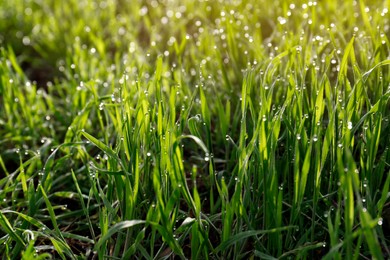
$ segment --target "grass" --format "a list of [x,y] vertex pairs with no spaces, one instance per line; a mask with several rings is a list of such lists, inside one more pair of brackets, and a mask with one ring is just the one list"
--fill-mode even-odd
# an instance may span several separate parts
[[390,257],[390,177],[389,126],[390,108],[390,36],[389,1],[295,2],[281,1],[162,1],[80,0],[58,1],[0,0],[0,77],[0,253],[3,259],[131,259],[168,259],[177,258],[206,259],[317,259],[383,259]]

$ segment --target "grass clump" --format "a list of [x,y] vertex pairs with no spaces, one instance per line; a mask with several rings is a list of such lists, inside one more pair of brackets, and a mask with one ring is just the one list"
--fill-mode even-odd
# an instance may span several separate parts
[[331,2],[243,1],[98,1],[86,0],[54,1],[0,0],[0,16],[5,22],[0,25],[0,144],[0,251],[4,259],[89,258],[107,259],[154,258],[228,259],[245,258],[310,258],[341,259],[370,258],[383,259],[389,257],[390,212],[388,198],[390,181],[389,122],[390,111],[389,34],[388,1],[369,3],[358,1]]

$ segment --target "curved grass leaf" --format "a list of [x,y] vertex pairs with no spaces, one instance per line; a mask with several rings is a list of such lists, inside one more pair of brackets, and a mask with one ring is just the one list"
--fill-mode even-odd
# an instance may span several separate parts
[[17,243],[24,246],[25,244],[21,237],[15,232],[12,226],[9,221],[1,211],[0,214],[0,225],[11,238]]
[[256,236],[261,235],[273,233],[284,231],[291,229],[295,229],[298,227],[296,226],[284,226],[286,227],[282,227],[268,230],[255,230],[245,231],[232,236],[225,241],[217,247],[215,249],[215,253],[226,250],[229,247],[239,242],[242,242],[242,240],[252,236]]
[[112,236],[116,233],[120,232],[121,230],[129,228],[140,224],[144,224],[147,223],[146,221],[142,220],[126,220],[128,221],[123,221],[116,224],[110,228],[108,230],[106,234],[102,237],[99,240],[96,244],[95,247],[97,249],[101,247],[108,239],[112,238]]

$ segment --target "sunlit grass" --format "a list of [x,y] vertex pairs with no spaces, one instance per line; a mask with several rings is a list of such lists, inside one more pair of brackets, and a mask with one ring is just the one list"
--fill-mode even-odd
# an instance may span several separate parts
[[285,1],[100,1],[85,0],[55,1],[0,0],[0,37],[0,253],[4,259],[63,258],[135,259],[170,258],[213,259],[259,258],[336,259],[389,258],[390,212],[388,198],[390,182],[389,121],[390,111],[389,0],[367,4],[362,1],[289,2]]

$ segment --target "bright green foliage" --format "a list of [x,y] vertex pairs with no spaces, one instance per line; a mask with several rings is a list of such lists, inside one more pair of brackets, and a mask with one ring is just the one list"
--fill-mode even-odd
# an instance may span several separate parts
[[214,259],[354,259],[367,258],[384,259],[390,257],[390,140],[390,1],[336,1],[232,0],[228,1],[124,0],[0,0],[0,190],[0,254],[3,259],[91,259],[165,259],[169,258]]

